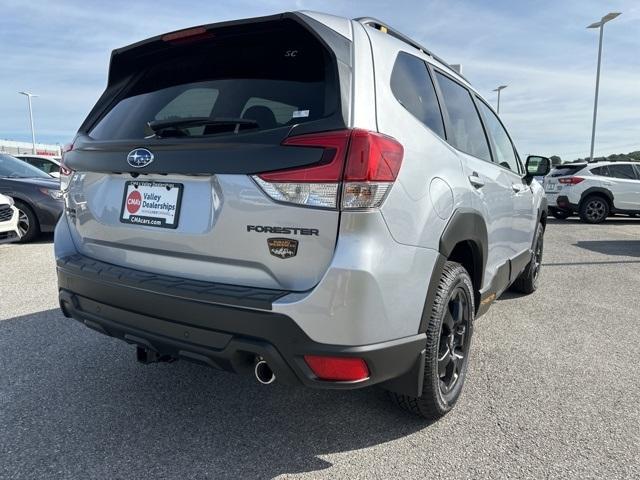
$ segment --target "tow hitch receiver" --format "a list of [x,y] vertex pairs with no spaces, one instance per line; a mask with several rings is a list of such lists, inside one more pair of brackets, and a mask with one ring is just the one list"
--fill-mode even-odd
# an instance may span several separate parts
[[175,361],[176,359],[170,356],[166,355],[160,355],[155,351],[148,348],[137,346],[136,349],[136,357],[137,361],[143,364],[148,364],[162,362],[167,362],[167,363]]

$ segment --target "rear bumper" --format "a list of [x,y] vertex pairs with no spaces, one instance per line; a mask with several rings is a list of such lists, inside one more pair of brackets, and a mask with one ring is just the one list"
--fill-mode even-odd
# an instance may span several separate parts
[[561,195],[557,197],[556,202],[556,207],[561,210],[573,211],[577,211],[578,209],[578,205],[570,202],[569,198],[565,195]]
[[[163,355],[185,359],[236,373],[252,372],[256,356],[261,356],[269,363],[279,381],[322,388],[350,389],[363,387],[414,374],[416,364],[420,359],[426,343],[425,334],[420,334],[386,342],[357,346],[332,345],[315,342],[289,316],[271,311],[271,303],[288,292],[240,287],[203,282],[186,281],[178,278],[152,274],[99,262],[80,255],[58,258],[58,276],[60,305],[65,314],[104,334],[124,340]],[[358,356],[366,361],[370,372],[369,379],[357,382],[332,382],[319,380],[304,362],[303,355]]]

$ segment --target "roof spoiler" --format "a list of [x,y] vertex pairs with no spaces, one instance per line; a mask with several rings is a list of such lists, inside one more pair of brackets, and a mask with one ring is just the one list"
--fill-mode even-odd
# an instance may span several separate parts
[[208,24],[188,28],[170,32],[159,35],[113,50],[111,54],[107,88],[114,86],[125,77],[138,60],[147,57],[164,49],[198,40],[215,37],[213,31],[236,26],[262,23],[290,18],[300,20],[298,15],[294,12],[286,12],[281,14]]

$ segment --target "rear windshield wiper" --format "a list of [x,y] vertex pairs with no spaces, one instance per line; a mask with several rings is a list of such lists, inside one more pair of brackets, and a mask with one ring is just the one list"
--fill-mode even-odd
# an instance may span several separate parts
[[225,125],[234,126],[234,133],[238,133],[241,126],[257,128],[259,125],[257,121],[250,119],[242,118],[220,117],[192,117],[187,118],[151,121],[146,125],[153,131],[155,136],[162,137],[162,132],[168,130],[181,131],[185,128],[213,125]]

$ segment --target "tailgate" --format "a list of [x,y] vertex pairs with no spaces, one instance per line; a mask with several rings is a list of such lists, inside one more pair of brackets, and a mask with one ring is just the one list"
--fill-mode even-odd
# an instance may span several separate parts
[[[75,172],[68,186],[67,215],[78,250],[86,256],[109,263],[172,276],[246,286],[303,291],[312,288],[324,274],[333,256],[339,224],[339,208],[314,208],[275,201],[265,194],[252,175],[286,169],[320,165],[327,160],[324,149],[282,144],[290,136],[345,128],[342,104],[351,86],[344,83],[344,68],[338,69],[336,54],[319,35],[293,14],[193,29],[185,38],[180,32],[158,37],[113,53],[108,88],[83,125],[72,150],[65,155],[65,165]],[[329,29],[321,35],[338,35]]]

